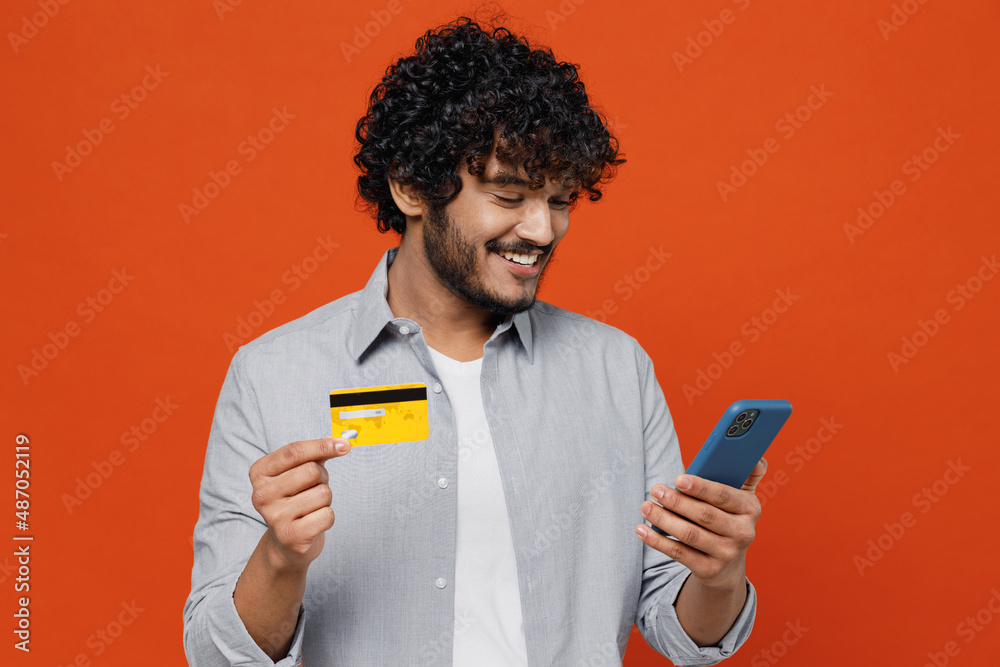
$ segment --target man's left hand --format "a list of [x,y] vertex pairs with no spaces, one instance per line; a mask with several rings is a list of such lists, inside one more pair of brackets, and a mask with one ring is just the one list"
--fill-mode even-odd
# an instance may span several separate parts
[[698,580],[707,586],[731,587],[742,585],[745,577],[746,551],[755,538],[755,525],[761,514],[761,505],[755,494],[756,487],[766,471],[767,463],[761,458],[741,490],[693,475],[681,474],[675,480],[675,490],[658,483],[651,488],[651,497],[660,503],[645,501],[641,507],[642,514],[648,521],[677,539],[664,537],[643,524],[636,527],[636,532],[645,543],[686,566]]

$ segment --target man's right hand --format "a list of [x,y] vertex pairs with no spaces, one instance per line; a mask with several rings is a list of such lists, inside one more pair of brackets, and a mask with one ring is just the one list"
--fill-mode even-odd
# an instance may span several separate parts
[[328,460],[345,454],[352,448],[347,438],[329,438],[293,442],[282,447],[256,461],[248,472],[253,489],[252,504],[268,524],[268,561],[277,569],[305,569],[322,552],[325,532],[333,526],[335,518],[331,505],[332,492],[328,484],[329,476],[324,464]]

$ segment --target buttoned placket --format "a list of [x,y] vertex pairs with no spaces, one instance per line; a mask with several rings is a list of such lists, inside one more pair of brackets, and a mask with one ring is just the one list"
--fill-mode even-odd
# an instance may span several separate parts
[[527,490],[524,485],[527,478],[522,454],[513,443],[526,440],[513,437],[513,422],[517,415],[512,415],[503,393],[500,380],[501,361],[508,372],[518,372],[511,357],[525,352],[513,338],[513,318],[498,328],[484,346],[484,353],[481,374],[481,389],[487,421],[493,442],[501,481],[517,570],[519,592],[529,666],[536,664],[535,656],[541,653],[534,647],[548,643],[546,627],[532,612],[532,592],[535,587],[528,564],[527,554],[531,552],[530,527],[537,524],[530,512],[530,503],[516,502]]
[[[532,544],[524,542],[531,533],[517,523],[513,504],[523,491],[524,467],[521,455],[511,444],[514,440],[505,424],[511,417],[501,390],[499,378],[500,357],[505,354],[517,354],[519,350],[512,339],[513,318],[499,325],[485,344],[480,379],[484,409],[493,442],[505,500],[505,508],[511,532],[518,575],[519,589],[530,664],[533,643],[546,641],[545,637],[530,638],[536,628],[529,623],[529,608],[525,605],[535,585],[526,569],[528,563],[526,555]],[[457,493],[458,475],[457,418],[441,382],[419,325],[408,318],[395,318],[390,324],[407,343],[434,382],[429,387],[441,400],[437,401],[436,408],[447,413],[450,419],[452,436],[451,451],[452,478],[439,473],[433,481],[441,492]],[[439,589],[454,591],[454,587],[448,587],[449,579],[438,572],[432,583]],[[455,542],[450,543],[451,579],[454,575]],[[533,526],[532,519],[528,516],[520,519]]]
[[[429,476],[428,483],[434,486],[438,494],[451,493],[453,517],[457,509],[457,488],[452,481],[457,479],[458,446],[457,441],[457,420],[450,400],[445,392],[430,354],[420,326],[415,322],[406,318],[394,318],[390,324],[408,345],[417,358],[432,381],[426,383],[434,395],[428,395],[432,437],[435,432],[434,413],[444,413],[449,417],[451,438],[448,444],[448,459],[438,459],[437,464]],[[454,579],[455,542],[451,539],[450,544],[442,545],[443,550],[451,549],[447,557],[440,557],[438,561],[451,562],[451,572],[438,571],[430,573],[433,584],[438,590],[454,592],[454,588],[448,586]],[[436,438],[435,442],[441,447],[441,441]],[[439,434],[438,438],[447,437]]]

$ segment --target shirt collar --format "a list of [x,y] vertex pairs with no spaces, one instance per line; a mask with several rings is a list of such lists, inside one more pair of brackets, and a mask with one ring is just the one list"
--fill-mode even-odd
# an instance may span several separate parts
[[[383,255],[360,295],[349,337],[350,352],[357,361],[375,341],[386,326],[395,320],[404,320],[394,316],[387,302],[388,282],[387,278],[388,270],[395,258],[399,247],[388,248]],[[529,363],[533,364],[532,330],[530,314],[530,308],[505,319],[497,328],[491,339],[496,337],[512,327],[517,331],[517,337],[527,354]]]

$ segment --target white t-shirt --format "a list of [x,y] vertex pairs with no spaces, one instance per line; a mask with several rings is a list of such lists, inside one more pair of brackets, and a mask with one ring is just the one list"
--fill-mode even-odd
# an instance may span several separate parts
[[480,387],[482,358],[465,363],[448,357],[432,348],[428,348],[457,419],[457,435],[459,443],[455,593],[455,627],[453,659],[455,667],[508,667],[527,664],[526,648],[515,558],[507,509],[492,438],[487,422]]

